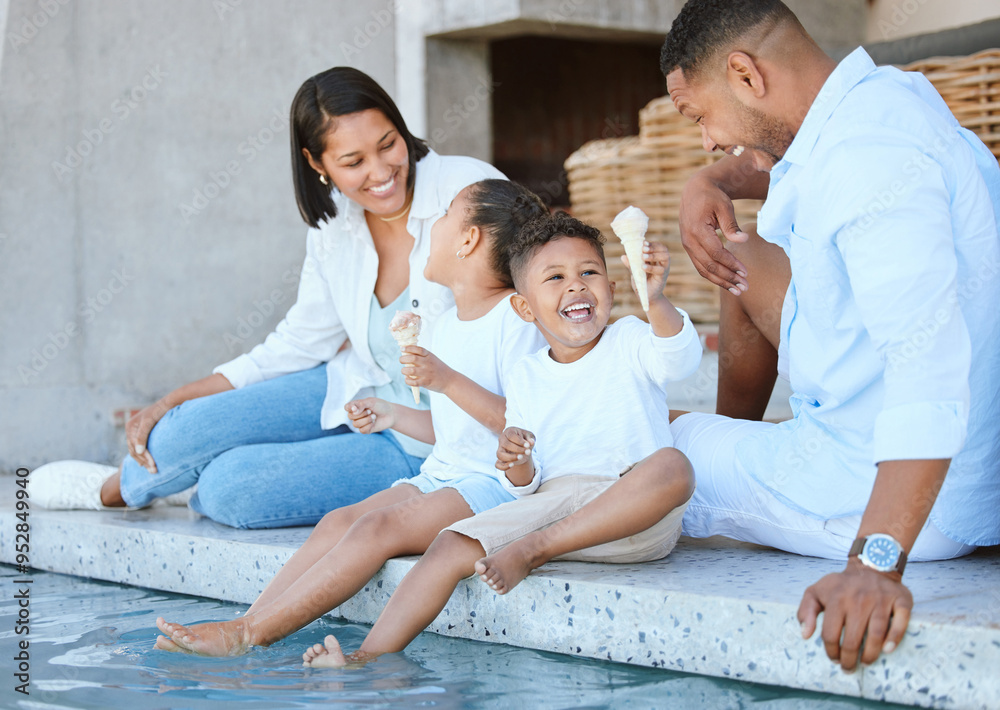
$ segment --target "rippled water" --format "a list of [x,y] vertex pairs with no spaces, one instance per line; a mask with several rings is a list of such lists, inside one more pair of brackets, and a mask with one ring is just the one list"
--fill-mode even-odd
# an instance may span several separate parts
[[[188,622],[233,618],[245,611],[245,606],[36,571],[31,573],[30,698],[13,691],[16,681],[4,672],[0,695],[2,707],[35,710],[60,708],[127,709],[225,708],[236,703],[242,709],[309,708],[324,705],[352,708],[737,708],[762,707],[834,710],[857,707],[884,708],[888,705],[703,677],[424,634],[402,653],[386,656],[359,670],[312,670],[300,666],[303,648],[333,632],[349,649],[358,647],[369,627],[324,619],[273,646],[238,658],[206,659],[154,650],[156,616]],[[0,603],[0,656],[8,668],[20,637],[14,634],[17,609],[13,580],[19,578],[12,567],[0,565],[0,582],[5,590]]]

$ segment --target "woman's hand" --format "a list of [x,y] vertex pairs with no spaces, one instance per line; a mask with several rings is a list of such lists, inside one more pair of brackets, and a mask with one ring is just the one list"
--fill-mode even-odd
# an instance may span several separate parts
[[436,392],[443,393],[452,382],[455,371],[427,350],[418,346],[406,346],[399,361],[403,366],[402,371],[407,385],[420,387]]
[[141,465],[152,474],[157,473],[156,463],[146,447],[150,433],[156,423],[173,407],[162,399],[138,412],[128,420],[125,427],[129,454]]
[[353,425],[363,434],[368,434],[380,432],[391,427],[395,424],[395,410],[393,404],[378,398],[364,398],[348,402],[345,406]]
[[157,466],[152,456],[147,449],[148,438],[155,425],[173,408],[189,400],[233,390],[232,384],[221,373],[216,373],[181,387],[168,394],[155,403],[141,410],[126,423],[126,435],[129,454],[152,474],[157,473]]

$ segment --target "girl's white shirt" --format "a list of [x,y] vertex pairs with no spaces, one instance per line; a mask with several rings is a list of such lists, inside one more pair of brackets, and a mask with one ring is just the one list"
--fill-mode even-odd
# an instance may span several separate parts
[[[272,333],[249,352],[215,368],[213,372],[222,374],[236,388],[327,363],[327,390],[321,414],[321,426],[328,430],[349,422],[342,405],[355,398],[370,396],[373,387],[387,383],[390,377],[376,364],[368,345],[370,304],[377,278],[378,258],[362,207],[334,190],[332,194],[338,216],[308,231],[306,251],[296,301]],[[450,290],[426,279],[423,274],[429,253],[431,227],[442,216],[455,196],[464,188],[485,178],[505,179],[502,173],[485,162],[465,156],[441,156],[431,150],[417,165],[413,202],[407,220],[407,230],[416,239],[409,257],[411,310],[423,318],[422,329],[430,330],[437,318],[455,304]]]

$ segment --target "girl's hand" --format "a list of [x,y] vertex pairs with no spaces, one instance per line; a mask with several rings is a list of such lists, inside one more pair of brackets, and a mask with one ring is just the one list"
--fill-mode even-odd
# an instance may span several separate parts
[[[646,288],[651,303],[657,299],[664,299],[663,291],[666,285],[670,264],[670,255],[666,246],[658,242],[645,241],[643,249],[644,260],[643,269],[646,273],[646,283],[642,286]],[[630,267],[627,256],[622,255],[622,260],[626,267]],[[639,284],[635,284],[633,279],[632,288],[638,293]]]
[[393,404],[378,398],[365,398],[348,402],[345,406],[353,425],[363,434],[377,433],[393,426],[395,422],[395,410]]
[[531,463],[531,453],[535,443],[535,435],[529,431],[515,427],[507,427],[500,436],[497,457],[496,468],[501,471],[506,471],[516,466]]
[[443,393],[451,383],[455,371],[446,365],[426,349],[418,346],[406,346],[399,361],[403,366],[402,371],[407,385],[420,387],[436,392]]

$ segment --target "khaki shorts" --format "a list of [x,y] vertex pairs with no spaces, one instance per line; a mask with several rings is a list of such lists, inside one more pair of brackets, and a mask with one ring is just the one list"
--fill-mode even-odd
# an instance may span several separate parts
[[[481,543],[487,555],[491,555],[511,543],[533,532],[544,529],[569,516],[596,498],[618,480],[619,476],[605,477],[579,475],[559,477],[545,482],[533,493],[458,522],[446,528],[476,540]],[[596,562],[630,563],[656,560],[667,556],[674,547],[680,534],[686,502],[650,528],[633,536],[562,555],[554,559]]]

